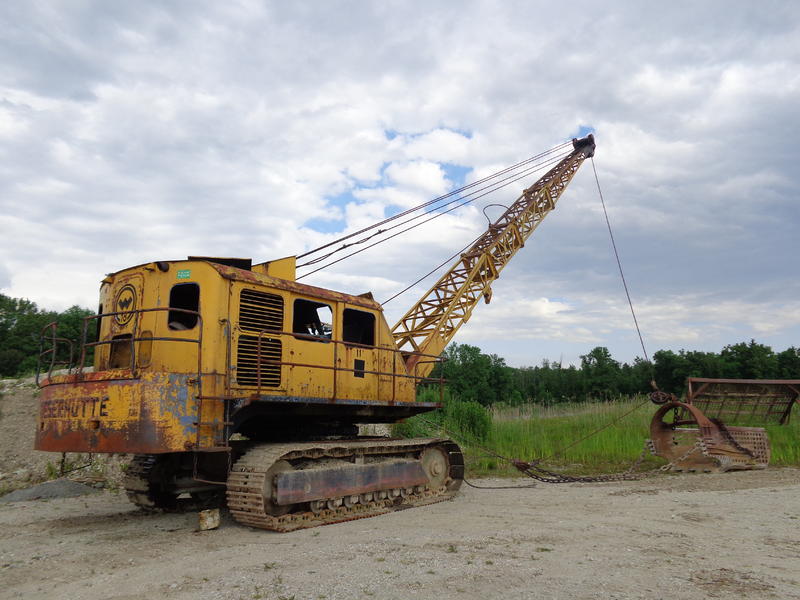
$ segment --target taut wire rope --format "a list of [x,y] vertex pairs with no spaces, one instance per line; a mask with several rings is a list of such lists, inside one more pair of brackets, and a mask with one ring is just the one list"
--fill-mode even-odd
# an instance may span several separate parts
[[325,259],[335,253],[354,245],[361,244],[378,235],[403,226],[413,221],[427,216],[428,218],[418,223],[409,226],[395,233],[328,263],[297,277],[298,280],[338,263],[375,246],[394,238],[410,230],[425,224],[507,186],[535,172],[543,169],[559,161],[563,157],[559,155],[546,161],[527,168],[525,171],[513,174],[490,185],[470,193],[470,195],[479,192],[484,192],[465,199],[460,197],[443,205],[446,206],[455,202],[460,202],[444,211],[435,213],[432,217],[430,212],[425,212],[393,226],[379,231],[361,240],[344,245],[322,257],[302,264],[297,267],[310,265]]
[[646,350],[643,338],[634,309],[626,279],[625,278],[618,251],[601,189],[594,161],[592,156],[591,162],[601,203],[603,210],[612,246],[630,310],[638,336],[644,355],[645,360],[649,363],[651,363]]
[[572,142],[565,142],[554,147],[539,154],[519,162],[453,191],[411,208],[354,232],[297,256],[297,258],[303,258],[350,238],[412,213],[418,210],[425,208],[454,195],[457,195],[467,190],[528,164],[560,150],[567,146]]

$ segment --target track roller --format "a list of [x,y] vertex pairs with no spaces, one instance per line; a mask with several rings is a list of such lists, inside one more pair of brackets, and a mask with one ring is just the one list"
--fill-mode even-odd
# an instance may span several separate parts
[[252,448],[235,463],[229,476],[227,488],[228,507],[236,520],[245,525],[278,531],[288,531],[378,515],[394,510],[420,506],[452,498],[461,485],[464,469],[462,452],[453,441],[442,439],[400,440],[369,439],[291,444],[260,444]]

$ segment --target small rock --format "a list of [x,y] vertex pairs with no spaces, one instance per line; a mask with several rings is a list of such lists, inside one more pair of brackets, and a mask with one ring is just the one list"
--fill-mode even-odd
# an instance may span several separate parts
[[198,512],[198,529],[201,531],[209,530],[218,528],[220,524],[220,513],[219,509],[209,509]]

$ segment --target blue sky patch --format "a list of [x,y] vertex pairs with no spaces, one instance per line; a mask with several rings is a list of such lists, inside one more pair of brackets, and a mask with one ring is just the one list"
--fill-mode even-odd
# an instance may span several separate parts
[[348,190],[336,196],[326,198],[327,204],[332,207],[342,208],[342,212],[331,210],[330,218],[321,217],[317,217],[308,220],[303,224],[309,228],[322,233],[334,233],[343,231],[346,227],[346,223],[345,219],[341,217],[345,206],[349,203],[358,202],[353,195],[353,188]]
[[445,173],[447,178],[452,184],[453,189],[463,187],[465,184],[467,174],[472,171],[472,167],[466,167],[461,165],[457,165],[449,163],[439,163]]
[[322,233],[336,233],[344,231],[346,227],[346,221],[343,219],[327,219],[315,218],[309,220],[304,223],[305,226],[315,231]]

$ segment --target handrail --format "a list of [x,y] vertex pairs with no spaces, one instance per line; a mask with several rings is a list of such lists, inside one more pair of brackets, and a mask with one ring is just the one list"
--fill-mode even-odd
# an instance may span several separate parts
[[[37,359],[37,365],[35,378],[35,382],[38,387],[39,383],[39,378],[41,371],[41,365],[42,359],[47,353],[51,355],[48,371],[48,378],[52,376],[53,368],[57,365],[62,365],[66,364],[67,368],[71,370],[74,356],[74,346],[73,341],[66,338],[57,337],[57,322],[53,321],[42,328],[40,335],[40,350]],[[69,347],[69,361],[65,363],[64,361],[57,361],[58,342],[66,342]],[[45,333],[47,329],[52,329],[52,334],[49,338],[52,344],[50,348],[44,349]]]
[[[405,353],[397,348],[388,348],[380,346],[373,346],[329,338],[312,336],[286,331],[260,330],[258,336],[256,359],[256,394],[260,396],[262,392],[262,365],[291,366],[334,371],[333,386],[331,401],[335,402],[337,398],[337,380],[336,373],[341,372],[357,372],[355,368],[341,367],[337,365],[337,349],[340,345],[392,353],[392,371],[372,370],[357,370],[365,374],[390,377],[392,382],[392,398],[390,403],[395,403],[395,382],[396,378],[413,379],[419,383],[430,382],[435,382],[439,384],[440,394],[440,401],[443,401],[443,386],[446,381],[441,370],[438,378],[416,375],[417,364],[432,363],[442,364],[447,360],[443,356],[420,353],[413,353],[432,360],[420,361],[414,366],[414,374],[402,373],[397,373],[396,366],[396,357]],[[332,366],[262,358],[262,340],[266,337],[281,337],[288,336],[299,338],[314,338],[320,341],[334,344],[334,357]]]
[[[192,343],[198,344],[198,381],[202,370],[202,359],[203,319],[201,314],[197,311],[168,307],[149,308],[103,313],[96,315],[91,315],[84,318],[81,346],[81,357],[78,371],[80,375],[84,366],[86,351],[87,347],[92,347],[120,343],[119,339],[101,340],[94,342],[86,342],[89,321],[106,317],[111,317],[121,314],[134,314],[134,325],[130,340],[131,349],[130,358],[130,371],[136,375],[136,358],[135,343],[143,341],[168,341]],[[179,312],[196,316],[198,320],[198,338],[181,338],[168,336],[150,337],[144,337],[138,336],[142,313],[157,312]]]
[[[264,366],[297,366],[334,372],[334,386],[330,400],[335,402],[338,395],[336,384],[338,372],[357,372],[354,368],[337,365],[338,349],[341,345],[348,347],[392,353],[392,370],[374,369],[357,371],[367,374],[390,378],[391,382],[391,405],[396,401],[397,380],[410,379],[418,383],[437,383],[439,387],[440,402],[443,401],[443,388],[446,381],[441,371],[438,377],[421,376],[416,373],[421,364],[442,364],[447,360],[443,357],[431,354],[415,353],[420,357],[411,374],[401,367],[399,373],[397,363],[406,364],[402,354],[408,354],[396,348],[381,346],[374,346],[329,338],[318,338],[291,331],[260,330],[244,333],[257,336],[256,369],[256,392],[259,396],[264,390]],[[198,396],[202,398],[202,350],[204,325],[202,315],[197,311],[167,307],[158,307],[122,311],[110,312],[87,316],[83,320],[79,360],[77,366],[72,366],[73,359],[72,342],[64,338],[57,338],[53,335],[50,339],[71,343],[70,372],[74,367],[76,374],[82,375],[88,349],[118,343],[129,343],[131,347],[129,369],[133,377],[137,377],[137,343],[146,341],[161,342],[185,342],[197,344],[197,374]],[[264,338],[289,336],[298,339],[315,339],[334,344],[334,357],[333,364],[314,364],[291,361],[269,359],[264,356]],[[197,337],[187,338],[168,336],[140,336],[141,318],[143,313],[173,311],[193,315],[198,318]],[[115,339],[98,340],[91,342],[87,341],[90,322],[107,317],[131,313],[135,316],[130,339],[125,340]],[[42,351],[42,356],[50,352],[55,353],[53,349]],[[58,326],[55,322],[47,326],[54,328]],[[46,339],[43,328],[42,345]],[[52,373],[52,366],[47,376]],[[226,379],[230,385],[229,375]],[[238,385],[236,387],[252,387]]]
[[[53,322],[44,327],[40,338],[40,345],[42,349],[47,338],[44,331],[48,328],[53,328],[53,335],[49,339],[53,341],[53,348],[40,350],[40,364],[43,356],[51,352],[55,358],[56,342],[61,341],[68,342],[70,346],[70,359],[68,367],[69,374],[81,375],[85,366],[87,351],[90,348],[126,342],[130,343],[130,356],[129,369],[133,377],[137,377],[137,369],[136,365],[137,357],[136,346],[137,342],[151,341],[183,342],[197,344],[198,348],[197,357],[197,369],[198,395],[202,395],[202,365],[203,319],[201,314],[197,311],[168,307],[149,308],[102,313],[84,317],[80,342],[80,357],[76,365],[74,363],[73,341],[55,336],[57,322]],[[198,318],[197,329],[197,338],[185,338],[169,336],[141,336],[139,331],[141,323],[141,314],[151,312],[171,311],[194,315]],[[134,315],[134,324],[130,338],[126,340],[117,339],[99,340],[92,342],[87,341],[90,321],[107,317],[113,317],[121,314]],[[37,363],[37,371],[36,382],[39,386],[40,365]],[[53,361],[48,372],[48,379],[52,376]]]

